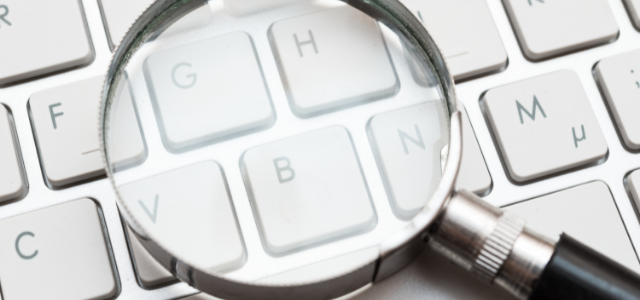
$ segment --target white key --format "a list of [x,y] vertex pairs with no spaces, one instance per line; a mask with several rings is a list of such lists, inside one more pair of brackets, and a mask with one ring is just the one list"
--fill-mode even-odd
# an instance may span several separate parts
[[[93,178],[104,174],[104,167],[99,148],[98,125],[97,121],[100,103],[100,93],[103,83],[103,77],[96,77],[39,92],[32,95],[29,101],[31,119],[42,165],[48,185],[53,188],[60,188],[87,179]],[[140,163],[146,156],[146,152],[127,85],[121,93],[126,96],[121,98],[116,110],[117,121],[112,132],[114,141],[110,150],[112,156],[117,165]]]
[[637,30],[640,31],[640,0],[625,0],[626,5],[632,20]]
[[8,84],[25,79],[90,63],[94,57],[89,35],[84,19],[82,7],[79,0],[40,1],[6,0],[0,3],[0,40],[2,44],[0,51],[0,86]]
[[20,299],[110,299],[118,293],[119,285],[112,260],[103,222],[99,210],[94,201],[84,198],[6,219],[0,221],[0,282],[2,282],[2,293],[5,300]]
[[246,258],[243,242],[236,221],[235,213],[226,186],[225,178],[219,165],[212,161],[205,161],[121,186],[119,190],[124,200],[128,202],[130,210],[135,218],[154,240],[181,259],[192,263],[202,269],[214,272],[222,272],[237,268],[243,264]]
[[275,117],[259,63],[250,36],[243,32],[234,32],[152,54],[145,63],[146,78],[152,92],[152,98],[156,109],[165,144],[170,151],[182,151],[202,143],[252,130],[262,129],[271,126],[275,121]]
[[141,287],[148,289],[158,287],[177,280],[177,279],[153,258],[140,242],[138,239],[128,226],[126,225],[127,237],[138,281]]
[[376,215],[348,132],[344,127],[334,126],[259,146],[246,151],[241,161],[245,181],[248,188],[267,252],[273,255],[280,255],[332,239],[336,239],[370,229],[376,224]]
[[640,49],[630,52],[618,55],[601,60],[597,65],[595,69],[596,77],[610,108],[622,137],[626,146],[635,150],[640,150],[640,119],[637,118],[637,112],[640,111],[640,76]]
[[402,2],[421,20],[438,45],[446,60],[449,70],[456,81],[501,70],[507,66],[507,55],[485,0],[451,0],[447,1],[429,0],[403,0]]
[[262,12],[271,9],[280,7],[284,5],[298,2],[306,1],[304,0],[223,0],[225,10],[234,15],[245,15]]
[[640,208],[640,170],[636,170],[629,174],[626,178],[626,184],[627,188],[631,194],[636,206]]
[[606,0],[565,0],[561,1],[547,0],[502,0],[508,13],[525,55],[532,60],[540,60],[610,42],[616,39],[619,31],[616,21]]
[[492,178],[487,168],[485,160],[477,141],[475,134],[465,109],[464,111],[464,116],[462,121],[463,125],[462,129],[463,139],[463,149],[462,160],[456,184],[457,188],[462,188],[480,195],[486,195],[490,190],[492,186]]
[[504,208],[525,219],[529,228],[549,237],[558,238],[562,232],[566,233],[630,269],[640,273],[640,266],[637,257],[608,186],[600,180],[564,190],[548,195],[518,203]]
[[483,99],[484,107],[495,137],[511,176],[515,181],[523,182],[577,167],[600,161],[607,155],[608,147],[576,72],[563,70],[488,90]]
[[398,90],[399,84],[379,28],[376,21],[353,7],[343,6],[288,19],[274,23],[269,31],[272,47],[278,63],[292,110],[299,116],[310,116],[327,111],[392,95]]
[[14,130],[10,114],[4,105],[0,104],[0,192],[0,202],[9,201],[17,199],[25,196],[28,190],[21,159],[19,152],[16,136],[14,134]]
[[438,100],[377,115],[372,118],[369,124],[369,136],[385,186],[389,200],[396,216],[401,219],[410,219],[423,207],[439,183],[441,175],[441,150],[447,144],[448,138],[447,125],[442,123],[445,121],[444,110]]
[[[155,0],[99,0],[98,2],[100,5],[109,44],[112,51],[117,46],[131,26],[137,19]],[[174,34],[182,32],[206,25],[210,20],[210,10],[208,5],[204,5],[185,16],[176,22],[167,30],[162,33],[162,35]]]

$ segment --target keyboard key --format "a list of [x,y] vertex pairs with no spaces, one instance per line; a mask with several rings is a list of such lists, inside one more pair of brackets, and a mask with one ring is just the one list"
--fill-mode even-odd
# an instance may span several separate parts
[[640,273],[640,265],[628,235],[608,186],[600,181],[596,181],[547,195],[508,206],[504,209],[526,219],[528,227],[548,237],[558,238],[562,232],[566,233],[630,269]]
[[94,201],[85,198],[16,216],[0,221],[0,282],[2,282],[2,293],[5,300],[20,299],[110,299],[118,293],[119,286],[104,225],[100,211]]
[[637,99],[640,99],[640,50],[637,50],[604,59],[598,63],[595,69],[595,74],[607,102],[614,117],[619,130],[626,146],[635,150],[640,150],[640,121],[637,117],[637,112],[640,111],[640,104]]
[[16,136],[14,134],[14,130],[10,114],[4,105],[0,104],[0,167],[0,195],[0,203],[13,200],[24,197],[27,192],[27,186],[21,159],[19,152]]
[[158,114],[159,122],[165,145],[171,151],[183,151],[203,143],[253,130],[263,129],[272,125],[276,117],[271,105],[270,98],[250,36],[243,32],[234,32],[152,54],[145,63],[146,78],[152,92],[152,100]]
[[401,219],[410,219],[423,207],[439,183],[441,175],[441,151],[448,141],[448,127],[442,123],[445,118],[442,106],[438,100],[377,115],[372,118],[369,124],[369,136],[391,205],[396,216]]
[[177,278],[176,278],[154,259],[148,251],[144,247],[128,226],[126,226],[126,234],[128,240],[132,258],[138,281],[141,287],[148,289],[156,288],[171,282],[177,282]]
[[463,148],[462,160],[456,185],[458,188],[462,188],[477,194],[480,195],[486,195],[490,190],[492,186],[492,178],[487,168],[485,160],[477,141],[475,134],[465,109],[462,122]]
[[507,55],[485,0],[455,0],[451,1],[423,0],[403,0],[402,2],[422,21],[429,32],[437,43],[445,58],[450,71],[455,80],[458,81],[485,74],[498,71],[506,67],[507,63]]
[[626,178],[626,184],[627,188],[631,194],[636,206],[640,205],[640,170],[636,170],[629,174]]
[[[97,120],[100,103],[100,93],[103,83],[103,77],[96,77],[39,92],[32,95],[29,101],[31,120],[45,177],[51,188],[59,188],[104,174],[104,167],[100,151]],[[117,165],[127,165],[141,162],[146,156],[146,151],[140,130],[131,130],[138,127],[136,114],[126,83],[119,104],[116,109],[118,121],[113,121],[118,125],[113,128],[114,140],[112,144],[111,154]]]
[[502,0],[505,6],[525,56],[532,60],[541,60],[594,46],[611,42],[616,40],[619,30],[607,0],[568,0],[560,1],[526,0]]
[[222,272],[237,268],[245,262],[246,256],[240,231],[237,226],[235,214],[226,186],[226,181],[219,165],[212,161],[206,161],[184,167],[118,187],[119,191],[134,217],[149,234],[168,251],[180,258],[190,262],[202,269],[214,272]]
[[577,167],[595,163],[605,158],[608,151],[608,147],[576,72],[563,70],[499,87],[489,90],[482,99],[486,114],[510,175],[515,181],[524,182]]
[[388,54],[377,22],[357,9],[347,6],[343,6],[280,21],[273,24],[269,32],[272,47],[278,63],[290,104],[294,113],[300,116],[306,117],[392,95],[398,90],[399,84]]
[[49,73],[88,64],[93,60],[94,55],[88,31],[86,27],[81,4],[79,0],[41,1],[5,0],[0,5],[0,38],[2,45],[0,52],[0,86]]
[[[130,27],[136,20],[155,0],[139,0],[135,1],[125,0],[99,0],[101,11],[110,48],[112,52],[122,39]],[[161,35],[175,34],[199,27],[203,26],[209,23],[210,17],[210,11],[208,5],[204,5],[185,16],[173,24]]]
[[629,12],[629,14],[636,28],[636,29],[640,31],[640,0],[625,0],[626,5]]
[[241,160],[245,183],[248,189],[261,232],[266,251],[273,255],[280,255],[319,243],[372,229],[376,223],[376,216],[361,169],[348,132],[344,127],[334,126],[259,146],[246,151]]

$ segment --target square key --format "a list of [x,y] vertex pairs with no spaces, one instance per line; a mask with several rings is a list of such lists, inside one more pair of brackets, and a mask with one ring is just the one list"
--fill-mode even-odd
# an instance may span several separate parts
[[524,182],[578,167],[596,163],[603,160],[608,152],[608,147],[585,92],[576,73],[569,70],[562,70],[488,90],[481,101],[499,147],[505,164],[513,180],[520,182]]
[[[409,8],[424,25],[437,44],[445,59],[450,72],[456,82],[505,69],[508,61],[506,52],[490,11],[485,0],[402,0],[401,2]],[[424,82],[424,77],[414,65],[410,65],[418,82],[422,84],[436,84],[429,82]]]
[[[234,208],[228,191],[223,169],[216,162],[207,160],[191,165],[172,170],[119,186],[118,190],[133,217],[152,239],[182,260],[192,264],[203,270],[214,272],[226,272],[241,267],[246,260],[246,253],[241,233],[238,227]],[[146,279],[162,277],[164,274],[150,274],[146,273]]]
[[534,61],[541,60],[611,42],[617,38],[619,30],[614,16],[607,0],[503,0],[506,9],[525,56]]
[[[100,95],[104,81],[103,75],[41,91],[31,95],[28,104],[32,126],[45,178],[48,186],[55,189],[64,187],[104,175],[104,163],[101,156],[98,132],[98,113],[101,102]],[[126,167],[143,162],[146,158],[147,151],[138,122],[134,101],[131,96],[128,83],[123,83],[119,88],[120,96],[113,106],[114,118],[110,131],[109,152],[114,167]]]
[[272,255],[279,256],[318,244],[363,232],[373,228],[377,219],[361,169],[348,132],[344,127],[334,126],[252,148],[245,152],[241,161],[244,178],[261,233],[265,250]]
[[91,199],[83,198],[0,220],[0,281],[2,285],[2,300],[35,299],[60,300],[77,299],[90,299],[95,300],[114,299],[121,288],[105,225],[100,207]]
[[22,80],[89,64],[94,60],[94,52],[89,31],[86,24],[82,1],[78,0],[33,1],[17,0],[3,0],[0,5],[0,86],[11,84]]
[[355,8],[344,6],[288,19],[274,23],[269,31],[269,37],[280,70],[291,107],[294,113],[302,117],[306,117],[393,95],[400,87],[382,36],[376,21]]
[[441,152],[443,147],[448,144],[448,127],[445,122],[446,118],[443,113],[444,109],[439,101],[430,102],[383,113],[373,117],[369,123],[368,130],[369,136],[393,211],[398,218],[406,220],[412,218],[421,210],[436,188],[441,179]]
[[594,74],[597,81],[608,104],[625,145],[629,148],[635,150],[640,150],[640,118],[637,117],[640,110],[640,83],[640,50],[635,50],[630,52],[620,54],[601,60],[594,69]]
[[17,199],[25,196],[28,190],[28,186],[22,163],[17,137],[16,137],[12,118],[9,110],[4,105],[0,103],[0,190],[0,203]]
[[271,126],[275,121],[275,114],[272,108],[269,95],[252,41],[248,34],[238,31],[162,51],[149,56],[144,64],[144,70],[164,143],[168,150],[175,152],[185,151],[219,139]]

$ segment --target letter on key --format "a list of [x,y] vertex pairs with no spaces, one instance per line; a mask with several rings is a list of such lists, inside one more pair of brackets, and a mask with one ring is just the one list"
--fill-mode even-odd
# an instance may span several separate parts
[[164,143],[168,150],[175,152],[188,150],[218,139],[268,127],[275,121],[275,114],[272,109],[270,99],[260,66],[249,35],[243,32],[234,32],[152,54],[145,62],[145,74],[152,97]]
[[0,282],[2,282],[2,295],[4,300],[19,299],[48,299],[53,300],[76,299],[110,299],[117,294],[119,285],[103,224],[102,217],[95,202],[86,198],[68,202],[9,218],[0,221]]
[[119,189],[124,201],[128,203],[131,212],[144,229],[169,251],[203,269],[222,272],[237,268],[243,264],[246,257],[241,234],[236,222],[235,212],[226,188],[226,183],[221,167],[213,161],[205,161],[123,185]]
[[[99,109],[103,77],[95,77],[89,79],[35,93],[30,97],[29,104],[31,119],[40,157],[47,182],[53,188],[59,188],[104,174],[104,167],[99,149],[97,113]],[[146,157],[146,152],[133,104],[128,88],[128,84],[124,84],[117,105],[114,105],[116,113],[116,119],[112,128],[112,138],[110,142],[112,159],[116,166],[128,165],[141,162]]]
[[608,147],[579,79],[573,71],[563,70],[499,87],[489,90],[482,100],[486,114],[506,165],[513,180],[523,182],[539,178],[551,174],[597,162],[604,159],[608,151]]
[[276,256],[295,251],[332,239],[336,239],[371,229],[375,225],[376,217],[362,173],[349,134],[344,127],[334,126],[252,148],[245,152],[241,161],[245,183],[248,189],[260,228],[266,251]]
[[399,85],[379,28],[376,21],[354,8],[345,6],[291,18],[274,23],[269,32],[271,43],[281,73],[292,110],[298,115],[306,117],[394,94]]

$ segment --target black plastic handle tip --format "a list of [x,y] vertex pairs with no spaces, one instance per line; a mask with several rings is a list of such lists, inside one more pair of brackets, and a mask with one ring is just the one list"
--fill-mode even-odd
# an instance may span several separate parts
[[534,285],[534,289],[529,299],[533,300],[546,299],[640,299],[640,275],[634,272],[583,244],[565,234],[563,234],[556,245],[554,253],[537,282]]

